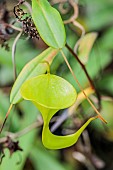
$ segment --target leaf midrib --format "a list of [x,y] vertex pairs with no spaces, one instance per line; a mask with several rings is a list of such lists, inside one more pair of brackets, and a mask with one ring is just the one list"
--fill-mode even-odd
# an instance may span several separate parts
[[[51,31],[57,45],[59,48],[59,45],[57,41],[55,36],[54,35],[50,26],[48,22],[47,23],[46,13],[45,13],[43,8],[39,2],[40,9],[41,9],[46,22],[48,26]],[[38,2],[37,1],[37,3],[38,3]]]

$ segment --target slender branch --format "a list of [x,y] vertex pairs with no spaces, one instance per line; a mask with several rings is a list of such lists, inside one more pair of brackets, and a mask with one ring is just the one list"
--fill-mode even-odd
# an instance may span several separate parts
[[74,57],[78,62],[80,64],[86,75],[92,88],[94,89],[98,99],[98,103],[99,109],[100,111],[101,106],[101,102],[100,95],[95,86],[93,81],[89,75],[84,65],[80,60],[77,55],[67,43],[66,46],[67,48]]
[[64,20],[64,24],[68,24],[71,23],[75,26],[79,28],[81,30],[81,34],[80,38],[77,42],[74,49],[76,49],[78,46],[79,42],[81,39],[85,34],[85,30],[83,26],[77,21],[75,20],[77,19],[79,14],[79,10],[78,3],[72,0],[69,0],[69,2],[73,8],[74,12],[74,13],[68,20]]
[[21,32],[23,29],[15,26],[11,24],[5,23],[5,25],[17,31]]
[[77,50],[77,49],[79,45],[81,40],[85,34],[85,30],[83,26],[77,21],[73,21],[73,25],[74,25],[80,29],[81,31],[81,35],[77,42],[76,43],[74,47],[74,51],[76,54]]
[[74,13],[69,19],[64,21],[64,24],[67,24],[72,22],[72,23],[78,18],[79,10],[77,2],[76,4],[75,1],[71,0],[69,0],[69,2],[73,8],[74,9]]
[[62,56],[64,59],[64,60],[66,63],[74,79],[78,85],[80,89],[84,95],[91,106],[97,114],[98,115],[98,119],[99,117],[101,121],[102,120],[104,123],[108,123],[107,122],[101,115],[94,105],[84,91],[84,90],[81,85],[73,71],[68,61],[63,52],[64,51],[60,51],[62,55]]
[[58,6],[59,12],[64,15],[68,13],[69,12],[69,8],[64,8],[64,3],[60,3]]
[[12,50],[12,60],[14,73],[14,78],[15,80],[17,76],[16,69],[15,56],[16,49],[16,45],[19,39],[22,34],[22,31],[20,32],[19,33],[15,39],[13,43]]
[[11,136],[13,139],[18,138],[28,133],[32,130],[43,125],[43,121],[37,121],[35,122],[24,129],[14,134],[11,134]]
[[96,170],[96,169],[90,160],[89,161],[85,154],[80,152],[81,151],[75,151],[75,153],[74,151],[72,155],[73,157],[73,158],[85,165],[85,168],[86,166],[88,170]]
[[[72,22],[74,26],[78,27],[81,31],[82,32],[80,38],[82,38],[85,34],[85,30],[83,26],[77,21],[74,21]],[[78,39],[78,41],[79,41],[79,40]]]
[[0,135],[2,131],[8,117],[13,106],[13,104],[11,104],[7,112],[4,120],[0,129]]
[[35,122],[34,122],[30,125],[24,129],[16,133],[12,133],[8,132],[5,137],[1,138],[0,139],[0,143],[4,143],[2,142],[6,141],[8,135],[9,136],[13,139],[16,139],[28,133],[34,129],[43,125],[43,121],[41,120],[42,121],[39,120]]
[[50,4],[51,2],[51,6],[52,5],[60,3],[63,3],[68,1],[66,0],[62,0],[63,1],[61,2],[61,0],[55,0],[51,0]]
[[27,7],[30,13],[31,15],[32,13],[32,8],[30,4],[29,4],[26,0],[23,4]]

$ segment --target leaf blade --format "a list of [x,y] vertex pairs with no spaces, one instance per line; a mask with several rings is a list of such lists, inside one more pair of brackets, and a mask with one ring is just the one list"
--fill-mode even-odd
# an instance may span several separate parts
[[83,37],[82,38],[79,43],[78,52],[78,56],[81,61],[84,65],[86,64],[89,58],[89,55],[93,45],[97,37],[97,33],[95,32],[90,32],[92,33],[88,33]]
[[40,62],[45,61],[47,61],[50,65],[52,61],[57,54],[59,50],[58,49],[54,49],[50,47],[47,49],[35,58],[32,60],[27,64],[26,65],[21,72],[18,77],[12,88],[10,96],[10,102],[13,104],[15,104],[22,100],[21,96],[20,91],[21,86],[24,82],[26,80],[37,75],[39,75],[45,73],[47,68],[47,65],[43,63]]
[[65,45],[66,39],[65,31],[63,22],[59,13],[57,10],[50,6],[49,2],[48,2],[45,0],[33,0],[32,3],[33,12],[32,15],[34,22],[41,37],[46,43],[48,45],[54,48],[61,48]]

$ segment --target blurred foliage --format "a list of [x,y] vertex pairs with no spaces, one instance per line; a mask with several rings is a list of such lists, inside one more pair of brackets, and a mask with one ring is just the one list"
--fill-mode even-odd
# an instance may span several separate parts
[[[76,145],[69,148],[56,151],[51,151],[44,148],[41,143],[41,127],[33,130],[19,138],[19,145],[23,150],[22,152],[18,151],[16,152],[10,157],[8,149],[5,149],[5,155],[0,166],[0,170],[8,170],[6,169],[18,170],[83,170],[87,169],[94,170],[98,169],[107,170],[113,170],[113,165],[112,161],[113,157],[113,68],[113,0],[80,0],[79,3],[80,12],[77,20],[85,27],[86,32],[97,32],[98,36],[96,42],[91,51],[86,67],[88,72],[95,84],[102,97],[102,107],[101,112],[108,122],[108,125],[104,125],[98,120],[91,124],[87,129],[89,142],[88,147],[84,138],[85,132]],[[10,91],[14,82],[13,71],[13,67],[11,59],[11,49],[16,32],[8,42],[10,49],[10,51],[6,51],[4,48],[0,48],[0,124],[2,123],[9,106],[9,97]],[[32,104],[24,101],[16,106],[12,111],[5,126],[3,135],[7,131],[16,133],[32,124],[40,115]],[[19,73],[25,64],[40,53],[46,45],[40,45],[40,41],[38,42],[27,38],[24,34],[21,39],[18,40],[16,51],[16,62],[17,72]],[[93,111],[87,102],[84,101],[75,114],[68,119],[55,133],[60,134],[65,126],[67,133],[73,132],[73,129],[79,128],[84,121],[88,116],[93,115]],[[61,56],[59,54],[54,60],[51,67],[51,73],[59,75],[67,79],[79,92],[79,89]],[[83,70],[79,64],[66,48],[63,49],[78,79],[84,88],[88,86],[88,81]],[[79,30],[74,28],[71,24],[66,25],[67,43],[73,48],[79,38],[80,34]],[[66,3],[65,7],[69,7],[69,10],[67,14],[61,14],[63,19],[72,15],[72,8]],[[16,1],[11,1],[7,0],[8,8],[12,11]],[[94,95],[90,98],[96,103],[95,100],[97,101]],[[58,4],[53,6],[58,9]],[[79,156],[74,158],[74,153]]]

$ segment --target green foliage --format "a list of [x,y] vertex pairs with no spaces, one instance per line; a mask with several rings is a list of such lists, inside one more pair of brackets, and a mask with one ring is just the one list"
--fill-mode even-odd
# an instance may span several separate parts
[[49,48],[42,53],[27,64],[23,69],[17,79],[12,89],[10,97],[10,101],[12,104],[16,104],[17,103],[21,100],[22,100],[20,93],[20,90],[21,86],[24,82],[26,80],[37,75],[39,75],[45,73],[47,69],[47,65],[43,63],[43,61],[47,61],[51,64],[52,61],[58,52],[60,50],[54,49],[50,47],[51,48]]
[[90,52],[95,41],[97,37],[97,33],[95,32],[90,32],[92,33],[88,33],[81,38],[79,43],[78,52],[78,56],[81,61],[84,65],[88,62]]
[[109,96],[113,97],[113,73],[112,72],[108,72],[110,73],[104,74],[104,75],[101,79],[100,83],[99,81],[98,83],[99,84],[97,84],[99,89],[102,93],[106,95],[107,94],[109,94]]
[[52,47],[55,48],[61,48],[65,46],[66,38],[64,26],[60,15],[58,11],[52,7],[50,5],[47,0],[32,0],[32,4],[33,12],[32,16],[35,24],[39,33],[41,37],[47,45]]
[[86,4],[86,10],[87,18],[85,18],[86,25],[88,29],[95,30],[95,29],[98,30],[102,29],[109,25],[112,21],[113,9],[113,1],[111,0],[107,0],[109,1],[104,0],[98,1],[99,0],[92,1],[88,0],[84,0],[84,4]]
[[[21,152],[19,151],[15,152],[11,157],[9,153],[9,152],[6,148],[5,151],[5,157],[4,157],[1,165],[0,166],[0,170],[6,170],[10,168],[16,170],[22,170],[26,161],[27,157],[28,157],[32,147],[33,147],[33,143],[36,137],[37,133],[37,131],[36,130],[32,130],[32,131],[22,136],[19,140],[19,146],[25,150]],[[24,102],[23,102],[19,104],[19,108],[20,108],[24,115],[23,119],[22,119],[15,113],[14,117],[12,119],[13,123],[12,125],[13,131],[16,130],[16,132],[21,130],[25,128],[31,124],[36,120],[37,112],[36,108],[31,104],[29,102],[29,109],[28,107],[28,103]],[[5,99],[6,98],[8,101],[8,98],[2,96],[1,96],[3,101],[6,103],[7,103]],[[10,123],[11,122],[8,122],[8,127]],[[19,125],[18,127],[17,129],[17,125]],[[30,113],[34,112],[33,113],[33,114]],[[16,127],[15,125],[16,123]]]
[[[80,91],[66,65],[61,57],[60,52],[58,55],[59,49],[63,48],[72,68],[83,88],[88,87],[89,83],[85,74],[80,65],[65,47],[65,41],[73,48],[76,44],[79,33],[72,26],[72,24],[69,24],[64,27],[60,14],[55,8],[59,9],[63,18],[67,18],[72,15],[73,10],[71,5],[66,4],[71,10],[63,16],[61,9],[55,4],[53,9],[46,0],[32,0],[33,14],[33,19],[41,37],[47,45],[51,47],[41,53],[42,49],[36,49],[37,43],[31,40],[25,40],[25,36],[21,37],[24,39],[19,39],[16,50],[16,63],[17,73],[20,73],[13,87],[10,98],[12,104],[14,104],[23,99],[20,93],[20,89],[23,83],[29,82],[35,79],[34,77],[45,73],[48,67],[47,64],[41,62],[46,60],[51,66],[51,72],[59,75],[69,81],[76,89],[78,93]],[[91,135],[85,137],[95,143],[95,145],[87,146],[88,149],[92,149],[99,157],[105,161],[106,165],[110,170],[110,165],[106,164],[111,161],[113,138],[113,102],[111,98],[113,95],[113,73],[112,69],[113,33],[112,22],[111,24],[113,13],[113,5],[112,0],[101,0],[103,1],[96,0],[94,1],[88,0],[80,1],[79,2],[81,9],[78,19],[85,28],[87,32],[93,33],[93,31],[99,32],[99,35],[96,40],[96,44],[89,49],[87,49],[88,43],[87,39],[83,40],[84,44],[82,50],[78,50],[80,58],[83,57],[83,60],[87,56],[86,68],[90,76],[94,81],[94,82],[102,96],[102,108],[101,113],[108,122],[108,125],[101,124],[100,120],[96,120],[91,124],[89,130]],[[39,103],[35,103],[36,108],[28,101],[24,101],[18,104],[16,108],[12,111],[4,128],[4,130],[14,133],[24,129],[36,121],[36,118],[40,115],[37,109],[40,110],[43,116],[44,122],[42,139],[45,146],[54,149],[63,148],[74,144],[83,130],[94,118],[89,119],[83,126],[84,121],[94,114],[90,106],[86,101],[82,102],[82,106],[70,113],[66,109],[65,115],[76,113],[72,118],[70,115],[70,122],[66,121],[66,125],[60,127],[61,131],[65,131],[64,127],[70,133],[70,131],[75,134],[69,136],[57,136],[50,132],[49,125],[51,119],[57,110],[61,110],[61,106],[52,112],[45,113],[48,109],[50,102],[50,98],[48,103],[46,103],[46,107],[42,107]],[[80,164],[78,165],[76,161],[71,157],[75,151],[75,146],[64,150],[59,150],[52,153],[43,146],[40,138],[39,127],[37,130],[33,130],[15,140],[19,140],[19,144],[23,151],[24,152],[15,152],[10,158],[9,151],[5,148],[5,156],[0,167],[0,170],[14,169],[15,170],[29,170],[24,166],[30,163],[25,161],[29,158],[34,170],[41,170],[45,169],[50,170],[56,169],[61,170],[76,170],[81,169]],[[1,48],[0,51],[0,123],[2,123],[9,104],[9,91],[12,87],[13,81],[13,76],[11,56],[11,50],[8,52]],[[47,92],[46,83],[43,82],[44,88],[40,90],[40,95],[44,94],[43,98],[45,98],[44,102],[48,101],[48,96],[52,91]],[[87,148],[82,144],[81,146],[79,140],[76,147],[81,154],[80,148]],[[82,152],[86,159],[85,166],[87,166],[87,160],[93,164],[87,154]],[[10,50],[11,49],[14,38],[9,41]],[[91,101],[94,101],[96,106],[95,98],[93,96]],[[38,87],[35,89],[31,89],[35,92],[37,92]],[[91,158],[94,156],[92,152],[90,152]],[[56,89],[58,90],[58,83],[56,83]],[[28,83],[26,89],[31,87]],[[82,139],[86,142],[84,137],[85,132]],[[63,159],[64,165],[61,161],[60,158]],[[91,44],[93,40],[89,38]],[[77,133],[74,133],[73,129],[77,131]],[[20,164],[15,164],[20,160]],[[60,99],[57,103],[61,104]],[[57,130],[57,134],[59,135],[59,130]],[[64,98],[63,103],[65,100],[69,98]],[[69,107],[65,104],[65,108]],[[104,158],[102,152],[105,153]],[[34,88],[37,85],[33,84]],[[108,145],[110,140],[111,145]],[[38,97],[36,95],[36,102]],[[65,30],[66,28],[66,37],[65,34]],[[48,16],[45,19],[44,16]],[[51,102],[55,102],[53,99]],[[68,166],[64,166],[65,163]],[[71,105],[71,100],[69,104]],[[52,97],[54,97],[55,93]]]
[[34,166],[35,164],[35,169],[38,170],[44,170],[45,168],[45,164],[46,166],[46,170],[54,170],[52,169],[57,170],[69,170],[69,169],[68,167],[63,165],[64,164],[60,164],[58,160],[56,158],[58,157],[56,157],[47,150],[40,145],[38,144],[36,148],[35,146],[31,152],[31,157],[30,155],[32,162],[33,160]]

